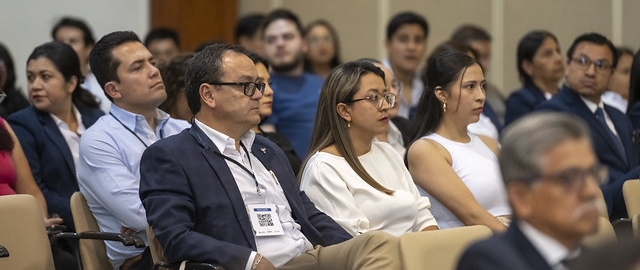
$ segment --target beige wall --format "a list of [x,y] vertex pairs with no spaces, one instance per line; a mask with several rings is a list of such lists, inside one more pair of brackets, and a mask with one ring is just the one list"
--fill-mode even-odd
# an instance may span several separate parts
[[640,38],[637,27],[640,23],[640,1],[634,0],[467,0],[239,0],[239,15],[255,12],[266,12],[277,7],[289,8],[300,17],[304,24],[319,18],[327,19],[335,26],[340,36],[342,55],[343,60],[352,60],[364,57],[385,58],[384,44],[386,23],[395,13],[406,10],[411,10],[425,15],[431,28],[428,43],[428,54],[431,48],[448,39],[454,29],[464,23],[474,23],[484,28],[493,36],[493,64],[487,77],[504,92],[510,92],[519,86],[516,64],[516,47],[520,38],[529,31],[536,29],[547,29],[558,37],[564,55],[571,42],[577,35],[587,32],[598,32],[612,39],[615,45],[625,45],[636,51],[640,45]]

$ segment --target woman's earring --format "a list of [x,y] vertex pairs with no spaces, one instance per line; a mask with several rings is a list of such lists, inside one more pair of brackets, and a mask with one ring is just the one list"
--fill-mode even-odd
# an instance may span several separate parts
[[442,108],[443,112],[446,112],[447,110],[447,104],[445,103],[443,103]]
[[350,126],[350,121],[347,122],[347,127],[350,128],[351,124]]

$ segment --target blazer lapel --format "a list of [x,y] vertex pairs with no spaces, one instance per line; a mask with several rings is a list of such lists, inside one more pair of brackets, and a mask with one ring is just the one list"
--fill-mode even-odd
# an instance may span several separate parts
[[512,240],[516,248],[520,250],[520,252],[531,267],[531,269],[543,270],[547,269],[552,270],[551,266],[547,262],[520,230],[517,225],[517,221],[514,220],[510,225],[506,233],[506,237]]
[[238,223],[242,229],[247,241],[251,244],[254,250],[257,250],[255,239],[248,214],[243,200],[234,177],[227,165],[225,159],[217,155],[220,152],[202,130],[194,123],[189,131],[189,132],[195,139],[202,148],[201,153],[213,170],[216,175],[215,179],[218,179],[224,188],[238,219]]
[[39,122],[42,124],[46,134],[50,139],[59,151],[67,166],[74,176],[76,175],[75,164],[71,152],[67,143],[64,137],[55,123],[52,117],[47,113],[36,110]]

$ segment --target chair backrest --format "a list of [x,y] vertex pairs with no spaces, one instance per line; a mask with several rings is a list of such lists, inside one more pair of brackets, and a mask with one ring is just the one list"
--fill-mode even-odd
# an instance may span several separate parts
[[593,234],[586,237],[583,241],[584,245],[590,248],[595,248],[605,243],[617,241],[616,234],[612,224],[611,223],[608,218],[600,217],[599,216],[598,231]]
[[607,219],[609,219],[609,217],[606,203],[603,193],[600,191],[599,191],[597,196],[596,203],[598,209],[601,217],[603,217]]
[[160,262],[166,262],[166,259],[164,255],[164,251],[163,248],[156,237],[154,232],[153,231],[152,227],[148,226],[147,227],[146,233],[150,251],[154,264]]
[[[88,239],[79,239],[79,249],[83,270],[112,270],[113,268],[110,263],[106,254],[106,249],[104,241]],[[70,202],[71,209],[77,233],[91,231],[97,232],[100,231],[94,216],[91,211],[83,194],[79,192],[75,192],[71,197]]]
[[640,182],[637,178],[632,180],[627,180],[623,185],[623,194],[625,202],[628,215],[629,219],[633,217],[640,212]]
[[636,238],[640,238],[640,213],[638,214],[637,214],[632,217],[632,227],[634,235]]
[[430,269],[454,269],[464,249],[474,241],[490,236],[492,232],[488,227],[481,225],[473,225],[441,230],[410,233],[405,234],[400,237],[400,250],[403,269],[407,270]]
[[0,196],[0,245],[3,245],[9,252],[9,257],[4,258],[0,258],[0,269],[25,269],[54,270],[54,266],[50,243],[46,231],[42,213],[35,198],[30,195],[21,194],[19,195],[10,195]]

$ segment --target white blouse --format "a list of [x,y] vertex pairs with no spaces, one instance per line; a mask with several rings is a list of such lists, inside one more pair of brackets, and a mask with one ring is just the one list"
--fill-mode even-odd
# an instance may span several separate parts
[[421,196],[402,160],[398,154],[389,144],[382,142],[372,142],[371,151],[359,157],[360,162],[369,174],[379,183],[383,186],[394,191],[393,195],[388,195],[372,187],[356,174],[344,158],[324,152],[316,152],[310,158],[303,171],[300,188],[306,192],[317,208],[329,215],[348,232],[353,235],[361,234],[371,230],[381,230],[397,236],[410,232],[416,232],[432,225],[438,226],[429,209],[430,205],[429,198]]

